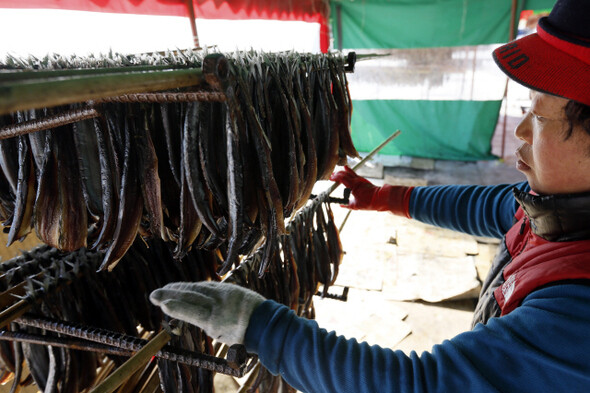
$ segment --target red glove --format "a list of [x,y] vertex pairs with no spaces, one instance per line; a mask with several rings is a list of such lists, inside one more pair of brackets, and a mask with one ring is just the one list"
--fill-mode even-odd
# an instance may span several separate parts
[[364,178],[359,176],[346,165],[343,171],[336,172],[331,175],[330,180],[341,183],[346,187],[350,189],[354,199],[346,205],[341,206],[355,210],[389,211],[396,215],[410,218],[409,209],[410,196],[414,187],[396,186],[387,184],[381,187],[376,186]]

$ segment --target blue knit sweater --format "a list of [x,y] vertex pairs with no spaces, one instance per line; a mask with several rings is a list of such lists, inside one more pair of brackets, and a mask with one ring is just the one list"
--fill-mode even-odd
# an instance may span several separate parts
[[[478,325],[473,329],[433,347],[431,351],[419,355],[413,352],[408,356],[402,352],[349,340],[320,328],[316,322],[298,317],[287,307],[269,300],[261,304],[254,312],[246,333],[245,342],[247,349],[258,354],[264,366],[275,374],[281,374],[288,383],[303,392],[350,392],[359,393],[406,392],[590,392],[590,286],[570,283],[541,288],[527,296],[519,307],[504,317],[491,319],[486,325]],[[513,185],[497,186],[457,186],[419,187],[413,190],[410,202],[410,212],[412,217],[421,221],[475,235],[501,237],[512,225],[512,220],[517,206],[511,191]],[[529,185],[520,182],[517,187],[525,191]]]

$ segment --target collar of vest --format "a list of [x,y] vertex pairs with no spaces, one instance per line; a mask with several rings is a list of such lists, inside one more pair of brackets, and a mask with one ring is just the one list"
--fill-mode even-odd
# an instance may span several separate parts
[[514,187],[513,191],[515,198],[530,221],[532,231],[540,237],[549,241],[572,241],[590,239],[590,198],[590,193],[547,195],[536,195],[521,191]]

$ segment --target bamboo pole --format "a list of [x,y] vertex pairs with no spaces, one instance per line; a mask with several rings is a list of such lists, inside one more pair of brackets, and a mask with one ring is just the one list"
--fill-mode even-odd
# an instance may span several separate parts
[[153,92],[175,88],[199,85],[205,81],[201,69],[175,69],[175,70],[123,72],[110,74],[88,75],[70,78],[48,78],[30,82],[22,81],[0,83],[0,114],[7,114],[15,111],[50,107],[139,92]]
[[27,300],[21,300],[1,312],[0,313],[0,329],[6,327],[10,322],[26,313],[32,306]]
[[90,393],[111,393],[113,392],[134,373],[146,364],[171,338],[170,334],[166,330],[162,330],[140,350],[110,375],[99,385],[94,388]]
[[[10,83],[20,81],[28,81],[41,80],[51,78],[68,78],[94,75],[94,76],[110,74],[139,72],[170,70],[176,67],[171,65],[138,65],[136,66],[113,67],[103,68],[87,68],[65,69],[59,69],[51,70],[47,69],[33,70],[26,69],[4,70],[0,71],[0,83]],[[187,68],[185,67],[177,67],[178,68]]]
[[[397,130],[387,138],[379,145],[370,152],[361,161],[354,165],[351,169],[354,171],[361,167],[386,146],[390,142],[398,136],[402,132],[399,130]],[[335,182],[328,189],[321,194],[323,197],[331,194],[341,183]],[[320,198],[319,194],[317,198]]]
[[237,393],[244,393],[248,391],[251,387],[256,379],[260,371],[261,363],[258,361],[252,370],[246,381],[244,383],[238,390]]

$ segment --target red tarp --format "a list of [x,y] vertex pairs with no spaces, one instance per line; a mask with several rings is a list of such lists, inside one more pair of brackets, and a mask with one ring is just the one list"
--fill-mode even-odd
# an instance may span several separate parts
[[[197,18],[214,19],[272,19],[276,20],[314,22],[320,24],[320,47],[323,52],[327,52],[329,45],[328,17],[330,8],[327,0],[193,0]],[[188,16],[186,0],[0,0],[0,8],[62,9],[97,12],[138,14],[151,15]]]

